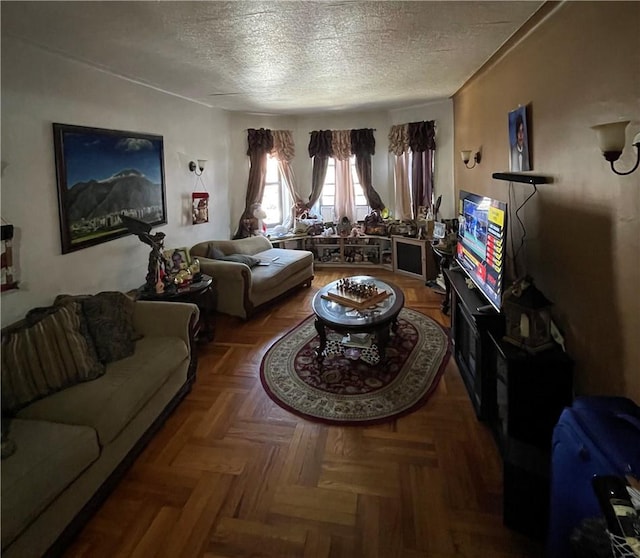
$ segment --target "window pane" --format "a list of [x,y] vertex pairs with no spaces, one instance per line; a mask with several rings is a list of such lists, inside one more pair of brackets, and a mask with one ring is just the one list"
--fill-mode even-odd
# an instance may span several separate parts
[[281,196],[279,183],[273,184],[266,184],[262,200],[262,207],[268,216],[265,221],[267,225],[282,224]]
[[265,182],[270,183],[279,182],[279,178],[278,169],[277,159],[276,159],[268,155],[267,160],[267,166]]

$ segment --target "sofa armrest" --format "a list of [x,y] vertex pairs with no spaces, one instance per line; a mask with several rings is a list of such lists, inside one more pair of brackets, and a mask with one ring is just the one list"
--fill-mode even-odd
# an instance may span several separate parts
[[245,264],[237,262],[199,258],[201,271],[215,278],[217,291],[218,311],[223,313],[246,318],[252,309],[250,298],[252,283],[252,273],[250,268]]
[[199,309],[196,304],[178,302],[144,301],[136,301],[133,319],[135,330],[139,333],[150,336],[172,336],[181,338],[190,348],[191,330],[192,324],[196,323],[199,318]]

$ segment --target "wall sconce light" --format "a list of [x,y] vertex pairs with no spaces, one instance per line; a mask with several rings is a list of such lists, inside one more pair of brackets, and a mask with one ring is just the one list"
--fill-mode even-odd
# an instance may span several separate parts
[[470,169],[474,168],[478,164],[480,163],[481,159],[481,152],[476,152],[473,158],[474,164],[471,166],[467,165],[471,159],[472,151],[470,150],[464,150],[460,152],[462,160],[467,168]]
[[195,161],[190,161],[188,167],[190,171],[195,173],[197,176],[201,176],[204,170],[206,161],[208,160],[199,160],[201,159],[197,160],[197,165]]
[[605,159],[610,162],[611,168],[613,172],[619,175],[626,175],[630,174],[636,170],[640,163],[640,135],[637,135],[632,145],[636,148],[637,154],[637,159],[635,164],[632,169],[626,172],[619,172],[614,167],[614,162],[618,160],[624,150],[625,144],[625,130],[630,121],[623,121],[593,126],[592,128],[598,135],[599,146]]

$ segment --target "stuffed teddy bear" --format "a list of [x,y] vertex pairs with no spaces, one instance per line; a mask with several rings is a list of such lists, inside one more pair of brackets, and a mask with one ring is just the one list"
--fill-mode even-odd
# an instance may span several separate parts
[[260,203],[256,203],[252,205],[252,214],[256,222],[256,229],[252,231],[252,235],[266,235],[267,228],[263,220],[267,218],[267,215]]

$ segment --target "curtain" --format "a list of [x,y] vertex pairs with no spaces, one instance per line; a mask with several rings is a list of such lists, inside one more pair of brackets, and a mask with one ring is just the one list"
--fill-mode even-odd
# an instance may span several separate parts
[[413,153],[412,172],[411,176],[412,182],[411,186],[412,190],[412,204],[415,216],[419,206],[431,206],[433,197],[433,175],[434,153],[436,148],[435,139],[435,126],[434,121],[424,121],[420,122],[409,123],[407,132],[409,145]]
[[394,160],[394,178],[396,218],[403,220],[413,218],[413,211],[411,201],[411,184],[409,168],[410,152],[407,124],[401,124],[392,126],[388,135],[389,143],[389,152],[393,154]]
[[409,173],[409,167],[410,155],[408,151],[394,156],[395,160],[394,174],[395,196],[395,203],[396,213],[395,218],[402,220],[409,220],[414,218],[411,200]]
[[333,155],[332,148],[332,132],[329,130],[312,131],[308,149],[309,156],[313,158],[312,177],[311,193],[308,200],[305,205],[306,209],[309,210],[317,203],[321,195],[328,165],[328,158]]
[[340,222],[346,216],[349,220],[351,224],[357,222],[356,213],[355,193],[354,190],[349,159],[336,159],[335,165],[336,175],[335,212],[337,222]]
[[335,199],[334,210],[338,222],[344,217],[347,217],[351,223],[356,222],[356,213],[355,194],[353,186],[353,181],[350,170],[351,142],[351,134],[350,130],[334,130],[332,133],[332,150],[336,165]]
[[273,136],[271,130],[262,128],[258,130],[254,129],[248,129],[248,149],[247,154],[250,160],[250,167],[245,204],[245,208],[238,224],[238,227],[234,239],[245,238],[251,236],[253,217],[253,209],[255,205],[261,203],[264,191],[265,180],[267,161],[267,156],[273,149]]
[[355,129],[351,131],[351,152],[356,156],[356,169],[360,183],[363,189],[364,194],[371,209],[382,211],[385,207],[379,195],[374,188],[372,183],[371,164],[371,157],[375,152],[375,139],[373,133],[374,129]]
[[289,228],[295,222],[295,218],[299,216],[304,210],[304,203],[298,191],[294,172],[292,167],[291,162],[295,155],[295,147],[291,131],[285,130],[272,130],[273,138],[273,148],[271,155],[277,159],[280,173],[291,200],[291,210],[289,216],[285,219],[283,224]]

